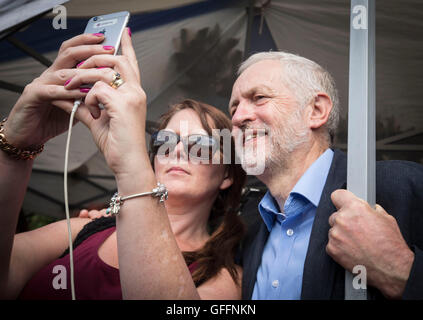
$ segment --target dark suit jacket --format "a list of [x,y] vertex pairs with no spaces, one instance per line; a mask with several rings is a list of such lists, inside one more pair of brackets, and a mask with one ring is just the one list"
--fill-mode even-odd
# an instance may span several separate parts
[[[395,217],[405,240],[416,255],[403,297],[405,299],[423,299],[423,166],[416,163],[404,161],[383,161],[377,162],[376,179],[376,200],[387,212]],[[326,253],[326,248],[330,226],[328,222],[329,216],[337,210],[331,202],[330,195],[334,190],[346,188],[347,166],[347,157],[342,151],[335,150],[332,164],[322,194],[313,225],[305,261],[301,299],[344,299],[344,288],[345,270]],[[250,210],[255,210],[256,220],[249,228],[246,238],[242,245],[242,258],[243,272],[242,293],[243,299],[251,299],[256,279],[256,275],[261,262],[262,253],[269,234],[258,212],[257,202],[249,206]],[[368,295],[370,299],[384,298],[380,292],[374,288],[368,287]]]

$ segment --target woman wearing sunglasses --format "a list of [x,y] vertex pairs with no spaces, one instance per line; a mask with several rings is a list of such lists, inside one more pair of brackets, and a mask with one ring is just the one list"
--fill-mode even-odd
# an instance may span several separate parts
[[[72,232],[74,239],[75,289],[76,299],[196,299],[240,299],[241,269],[234,262],[235,251],[243,233],[243,227],[237,215],[241,191],[245,176],[240,166],[235,164],[233,144],[231,150],[231,163],[223,164],[222,142],[212,129],[231,129],[231,122],[222,112],[211,106],[192,100],[186,100],[173,106],[160,119],[158,132],[152,136],[149,155],[145,142],[146,99],[141,87],[137,63],[129,35],[125,33],[122,39],[122,56],[113,56],[96,44],[104,40],[98,35],[80,35],[65,42],[52,66],[27,87],[11,112],[1,131],[3,147],[0,153],[0,203],[3,209],[0,224],[1,231],[0,288],[3,298],[40,299],[67,299],[71,298],[69,278],[69,255],[65,251],[67,244],[66,221],[60,221],[36,230],[13,236],[17,218],[31,171],[33,157],[23,157],[22,149],[33,155],[39,151],[41,145],[52,137],[64,131],[75,99],[84,99],[75,116],[89,128],[96,143],[116,177],[118,193],[112,200],[110,210],[114,217],[105,217],[92,221],[81,218],[72,218]],[[63,267],[67,273],[65,283],[56,280]],[[82,83],[96,83],[90,90],[79,90]],[[75,61],[86,60],[75,69]],[[115,83],[117,71],[122,82]],[[104,110],[97,109],[100,102],[104,105]],[[4,149],[5,142],[14,149]]]

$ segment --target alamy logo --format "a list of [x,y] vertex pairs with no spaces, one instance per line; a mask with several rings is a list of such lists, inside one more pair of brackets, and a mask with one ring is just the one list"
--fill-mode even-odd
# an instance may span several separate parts
[[[263,173],[265,169],[266,157],[266,144],[263,139],[266,137],[266,129],[247,129],[239,132],[233,136],[229,129],[212,129],[211,136],[208,135],[205,130],[201,132],[197,130],[190,130],[188,121],[182,120],[179,124],[179,134],[167,129],[156,132],[153,136],[153,144],[154,152],[160,164],[164,165],[169,164],[180,164],[190,162],[194,164],[229,164],[233,163],[241,165],[248,175],[259,175]],[[181,140],[184,147],[184,156],[179,156],[175,148]],[[234,143],[236,153],[234,160],[232,156],[232,138]]]
[[357,274],[353,279],[352,286],[353,284],[353,288],[357,290],[362,289],[367,289],[367,271],[365,266],[361,265],[357,265],[353,268],[352,272],[354,275]]
[[58,30],[59,29],[67,29],[67,11],[65,6],[59,5],[54,7],[52,12],[57,15],[53,18],[53,20],[52,24],[54,29]]
[[353,28],[357,30],[362,29],[367,30],[368,28],[367,9],[365,6],[361,5],[357,5],[353,7],[353,14],[356,14],[353,18],[352,24]]
[[61,265],[55,265],[52,271],[53,274],[57,274],[53,279],[52,284],[53,288],[57,290],[62,289],[66,290],[67,288],[67,271],[65,266]]

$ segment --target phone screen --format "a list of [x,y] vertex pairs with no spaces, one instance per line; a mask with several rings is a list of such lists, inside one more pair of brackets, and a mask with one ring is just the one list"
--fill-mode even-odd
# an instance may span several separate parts
[[102,33],[105,35],[105,39],[102,43],[102,45],[107,46],[112,46],[116,48],[114,54],[116,55],[118,51],[123,30],[126,26],[129,19],[130,13],[126,11],[122,11],[120,12],[112,13],[110,14],[92,17],[88,22],[86,27],[84,33]]

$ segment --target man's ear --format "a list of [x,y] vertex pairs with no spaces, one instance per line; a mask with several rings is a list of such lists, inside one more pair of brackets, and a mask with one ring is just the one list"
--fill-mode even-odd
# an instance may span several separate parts
[[331,99],[326,93],[322,92],[318,92],[315,96],[313,100],[310,104],[311,108],[311,112],[309,117],[310,129],[318,129],[324,125],[328,120],[330,112],[333,106]]
[[231,177],[229,177],[228,169],[226,169],[225,172],[225,176],[219,188],[221,189],[219,190],[224,190],[230,187],[233,183],[233,178]]

